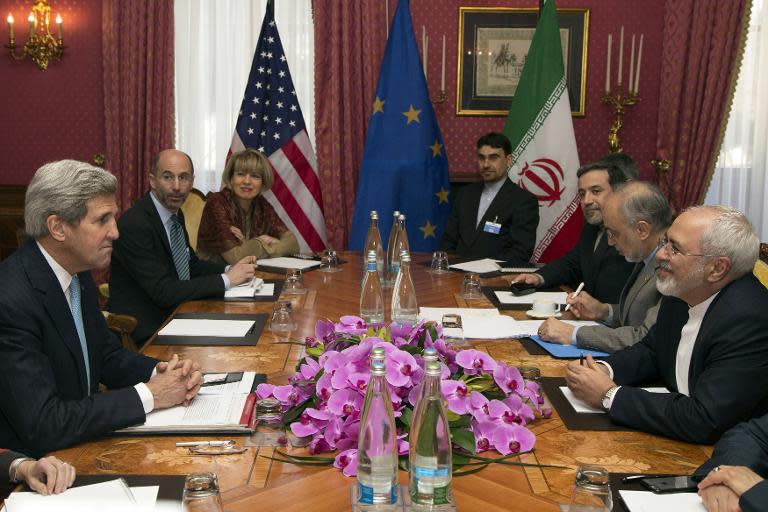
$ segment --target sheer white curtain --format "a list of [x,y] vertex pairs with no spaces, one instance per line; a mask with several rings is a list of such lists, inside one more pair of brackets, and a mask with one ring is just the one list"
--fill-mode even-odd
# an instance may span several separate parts
[[[195,165],[195,187],[204,192],[219,190],[220,178],[233,133],[266,7],[267,0],[175,0],[176,146],[190,155]],[[311,0],[275,1],[275,18],[310,140],[314,143],[314,45]]]
[[705,204],[722,204],[732,206],[743,211],[754,225],[762,242],[768,241],[768,222],[766,204],[768,200],[768,181],[766,177],[768,166],[768,88],[765,83],[768,72],[768,13],[764,0],[753,0],[747,41],[727,128],[712,180],[705,199]]

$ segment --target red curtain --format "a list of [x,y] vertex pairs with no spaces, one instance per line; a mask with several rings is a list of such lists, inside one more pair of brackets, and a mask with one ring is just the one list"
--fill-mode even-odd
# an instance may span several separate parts
[[[315,56],[315,73],[316,145],[329,245],[337,249],[346,249],[352,217],[360,164],[362,160],[366,131],[386,40],[385,3],[380,0],[363,0],[348,2],[339,2],[335,0],[313,0]],[[396,2],[390,3],[390,20]]]
[[724,3],[719,0],[677,0],[666,2],[665,11],[657,141],[657,159],[671,161],[671,169],[659,177],[659,183],[676,211],[702,202],[711,178],[725,128],[745,38],[749,8],[747,0],[734,0]]
[[162,149],[173,147],[174,139],[174,20],[173,0],[103,0],[102,40],[107,162],[105,166],[117,176],[119,181],[118,202],[123,210],[131,206],[131,202],[148,190],[148,175],[152,156]]

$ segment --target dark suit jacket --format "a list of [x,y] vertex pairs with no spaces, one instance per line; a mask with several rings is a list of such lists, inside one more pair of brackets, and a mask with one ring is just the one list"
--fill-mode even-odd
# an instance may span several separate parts
[[[79,274],[81,285],[82,314],[89,355],[91,381],[86,385],[86,373],[79,339],[67,300],[53,271],[45,260],[35,241],[29,241],[0,265],[0,363],[0,445],[35,456],[93,438],[113,430],[143,422],[145,416],[139,396],[131,386],[149,379],[157,361],[143,355],[124,349],[118,340],[108,329],[99,307],[96,289],[89,271]],[[99,393],[99,382],[112,389],[107,393]]]
[[[491,258],[504,260],[513,265],[524,265],[529,262],[534,250],[539,219],[538,201],[534,195],[522,189],[507,178],[478,225],[476,222],[480,199],[484,184],[479,182],[467,185],[458,192],[441,241],[441,249],[472,258]],[[484,232],[485,222],[495,220],[502,225],[499,234]]]
[[[738,423],[768,412],[768,291],[750,272],[722,289],[705,314],[692,353],[688,378],[689,396],[677,393],[675,366],[681,331],[688,319],[688,305],[679,299],[668,297],[662,299],[657,321],[642,341],[611,356],[605,360],[614,369],[614,381],[623,387],[616,393],[609,415],[613,421],[645,431],[696,443],[713,443],[726,431]],[[652,393],[633,386],[660,379],[672,393]]]
[[625,286],[618,304],[612,304],[614,315],[613,322],[604,326],[584,326],[578,329],[576,337],[579,346],[588,348],[613,352],[632,345],[642,339],[656,322],[659,306],[662,296],[656,288],[656,263],[654,259],[643,267],[631,286]]
[[[189,245],[189,237],[184,226],[184,233],[189,253],[190,280],[179,280],[166,232],[152,199],[148,192],[130,209],[123,214],[118,221],[120,236],[114,243],[110,271],[110,298],[108,308],[113,313],[132,315],[138,319],[138,325],[133,334],[135,341],[142,343],[149,338],[176,307],[182,302],[224,294],[224,283],[220,274],[224,272],[225,265],[200,260]],[[178,214],[181,225],[185,226],[183,213],[179,210]]]
[[536,272],[544,278],[546,286],[555,286],[563,284],[567,284],[575,288],[581,281],[585,283],[584,290],[599,301],[609,304],[615,304],[619,302],[620,294],[627,279],[633,270],[634,264],[629,262],[607,243],[607,235],[603,235],[595,250],[595,244],[599,231],[599,226],[595,226],[585,223],[576,246],[563,257],[548,264]]
[[[715,446],[712,457],[695,472],[696,475],[704,476],[716,466],[723,465],[746,466],[765,479],[768,479],[768,414],[745,423],[742,423],[725,433]],[[764,511],[768,502],[768,480],[763,480],[744,493],[739,500],[740,509],[744,512],[757,512]]]

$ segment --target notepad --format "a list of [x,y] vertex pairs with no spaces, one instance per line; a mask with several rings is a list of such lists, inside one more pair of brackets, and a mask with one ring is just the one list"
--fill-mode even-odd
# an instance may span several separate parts
[[[559,388],[564,397],[568,400],[569,403],[577,413],[594,413],[605,414],[605,411],[601,408],[595,408],[587,404],[575,396],[567,386],[560,386]],[[669,393],[669,390],[663,387],[645,387],[644,390],[649,392],[660,393]]]
[[158,336],[190,336],[203,337],[207,336],[216,337],[242,337],[246,336],[254,324],[254,320],[225,320],[203,319],[174,318],[164,327],[158,332]]
[[274,283],[264,283],[263,279],[257,278],[237,286],[235,286],[225,291],[224,298],[245,298],[265,296],[272,296],[274,293]]
[[304,270],[310,268],[316,267],[320,265],[320,261],[288,257],[279,257],[275,258],[259,259],[256,265],[261,266],[285,269],[297,269]]
[[449,265],[449,268],[469,272],[473,272],[482,274],[485,273],[496,272],[500,270],[498,263],[503,262],[503,260],[496,260],[485,258],[486,259],[475,260],[467,262]]
[[701,498],[696,492],[655,494],[647,491],[641,491],[619,490],[619,494],[624,502],[626,508],[631,512],[706,512]]

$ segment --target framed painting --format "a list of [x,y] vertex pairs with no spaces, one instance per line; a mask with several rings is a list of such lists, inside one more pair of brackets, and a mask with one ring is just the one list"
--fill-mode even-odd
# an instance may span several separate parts
[[[538,19],[538,8],[488,8],[460,7],[459,12],[457,104],[457,115],[476,116],[506,116],[511,102],[515,94]],[[585,116],[585,94],[589,16],[589,8],[566,8],[557,10],[567,87],[573,116]]]

